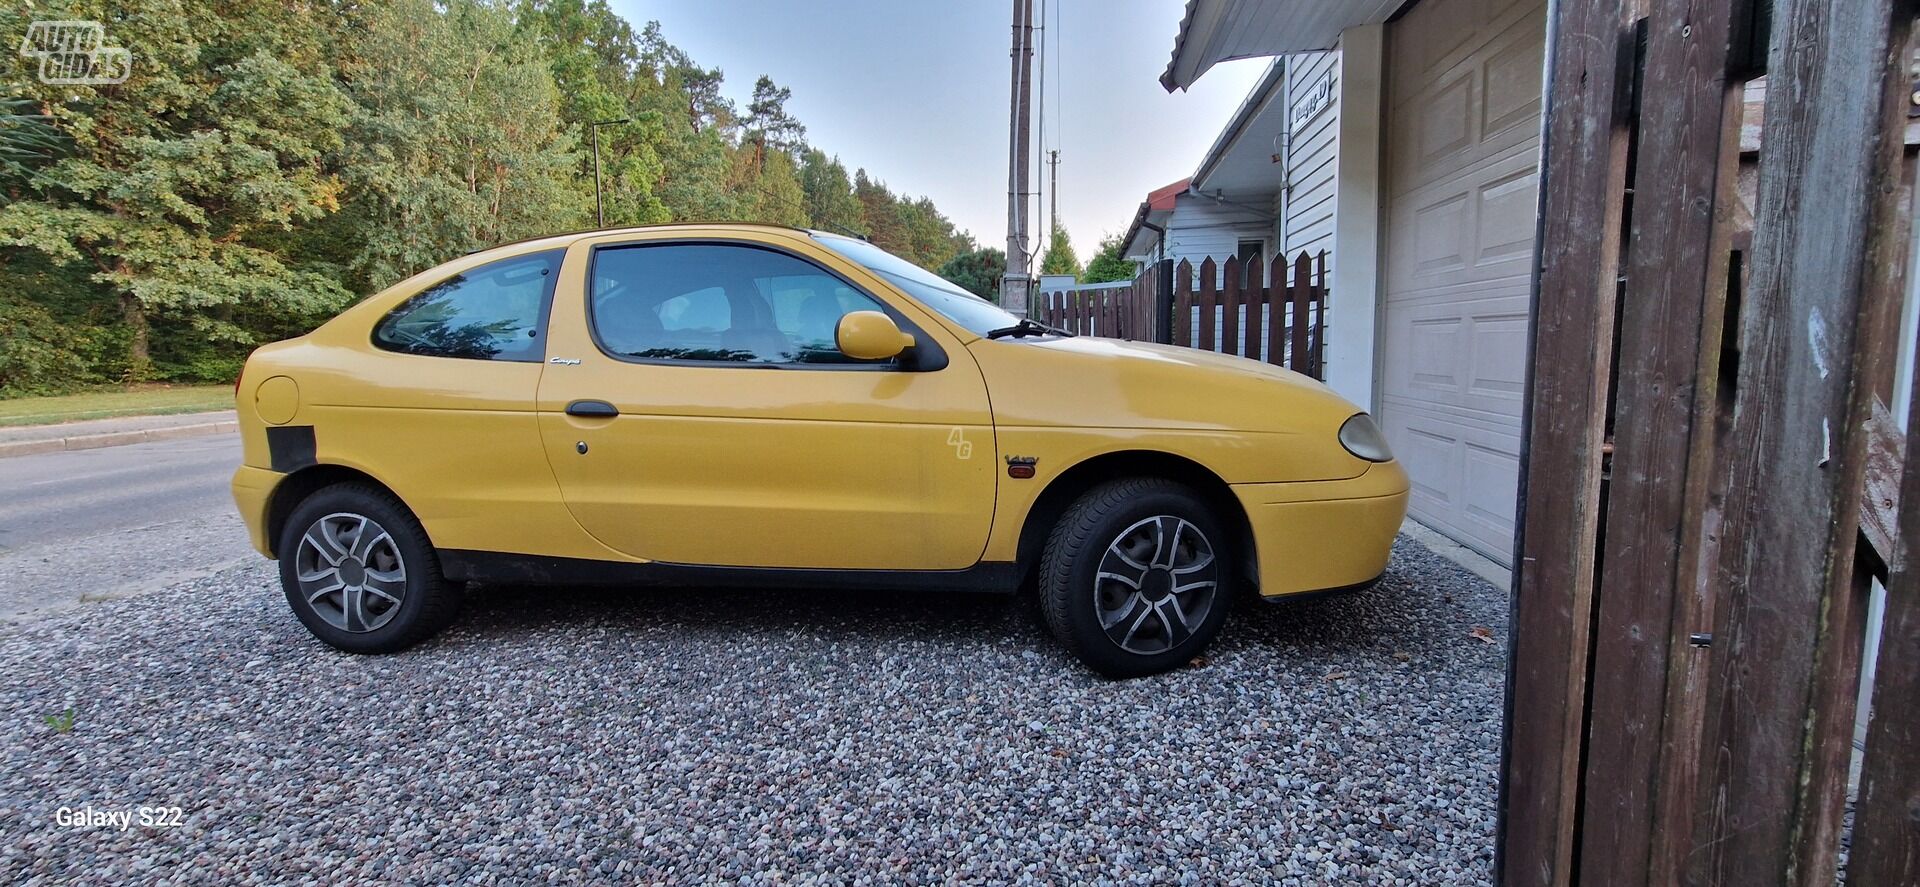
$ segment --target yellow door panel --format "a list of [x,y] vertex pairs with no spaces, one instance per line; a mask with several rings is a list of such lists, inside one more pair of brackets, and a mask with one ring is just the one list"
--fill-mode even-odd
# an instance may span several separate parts
[[[997,475],[991,418],[984,381],[963,347],[931,324],[916,330],[949,356],[945,368],[919,373],[880,365],[811,365],[786,359],[820,346],[819,329],[831,338],[831,320],[813,299],[833,284],[829,278],[809,281],[797,266],[769,288],[769,277],[731,278],[718,271],[710,287],[702,264],[650,267],[638,288],[600,290],[601,342],[589,333],[588,243],[571,251],[556,294],[550,363],[539,386],[538,411],[546,454],[574,518],[601,543],[634,557],[675,563],[781,568],[945,570],[968,568],[978,561],[991,528]],[[856,294],[839,293],[841,309],[890,300],[882,293],[855,287]],[[576,401],[602,401],[618,412],[612,417],[567,415]],[[816,261],[805,244],[779,243],[786,261]],[[700,261],[737,271],[743,263],[716,263],[708,253]],[[602,265],[603,281],[624,273]]]

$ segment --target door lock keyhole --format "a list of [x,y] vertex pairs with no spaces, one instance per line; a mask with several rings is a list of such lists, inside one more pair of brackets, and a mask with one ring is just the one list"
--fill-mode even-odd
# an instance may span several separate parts
[[589,448],[587,443],[583,440],[576,443],[576,451],[580,454],[586,454]]

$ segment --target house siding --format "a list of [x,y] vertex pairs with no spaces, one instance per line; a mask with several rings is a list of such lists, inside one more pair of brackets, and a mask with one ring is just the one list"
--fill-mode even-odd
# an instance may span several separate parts
[[1197,268],[1209,256],[1219,264],[1235,254],[1240,240],[1260,238],[1270,247],[1272,243],[1270,220],[1257,211],[1223,203],[1202,196],[1181,195],[1166,226],[1167,256],[1175,261],[1188,260]]
[[1340,52],[1330,51],[1290,56],[1287,76],[1290,120],[1295,109],[1302,108],[1316,85],[1329,77],[1333,82],[1332,101],[1290,136],[1286,161],[1287,187],[1279,199],[1281,244],[1286,255],[1293,256],[1302,251],[1327,251],[1331,270],[1334,250],[1334,211],[1337,186],[1340,103]]

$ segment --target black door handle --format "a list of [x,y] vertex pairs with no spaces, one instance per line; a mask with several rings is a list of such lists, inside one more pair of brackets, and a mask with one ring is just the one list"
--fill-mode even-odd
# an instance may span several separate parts
[[565,411],[569,416],[596,418],[610,418],[619,416],[619,410],[608,402],[597,400],[575,400],[568,404]]

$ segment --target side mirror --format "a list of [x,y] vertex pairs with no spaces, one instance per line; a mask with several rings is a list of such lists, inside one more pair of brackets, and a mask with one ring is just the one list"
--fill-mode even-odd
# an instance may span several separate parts
[[888,315],[878,311],[854,311],[843,316],[836,327],[836,345],[841,353],[849,357],[862,360],[876,360],[896,357],[916,343],[914,337],[902,331]]

